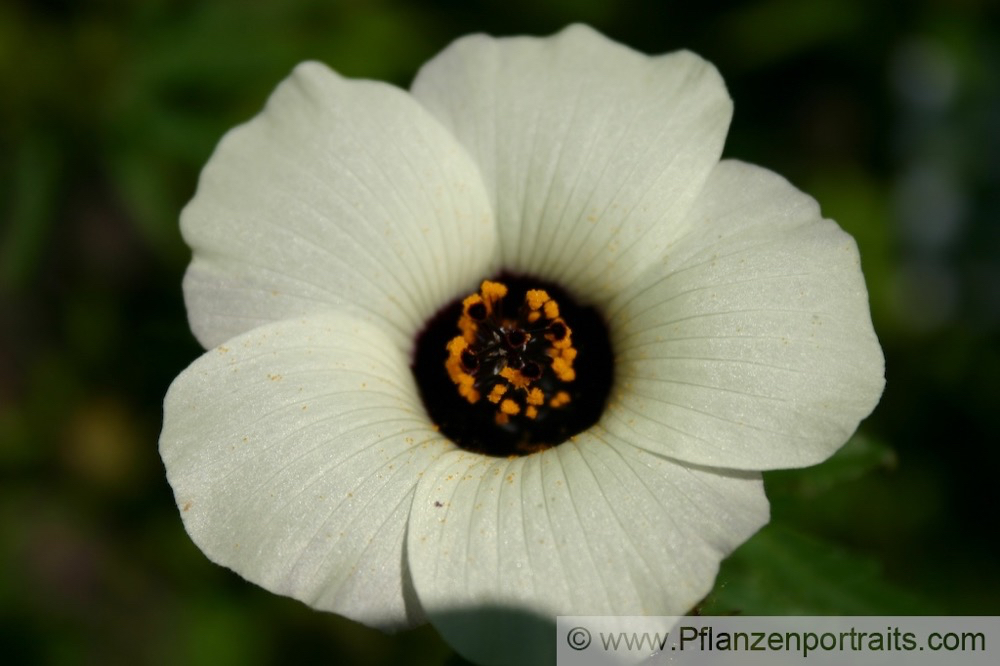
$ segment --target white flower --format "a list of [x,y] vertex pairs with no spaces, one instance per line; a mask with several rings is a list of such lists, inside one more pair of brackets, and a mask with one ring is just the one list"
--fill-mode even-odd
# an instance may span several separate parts
[[[647,57],[576,25],[548,39],[463,37],[424,66],[409,93],[379,82],[345,80],[319,64],[304,63],[277,89],[260,115],[226,135],[203,171],[196,196],[183,212],[181,231],[195,252],[184,285],[192,329],[209,351],[178,377],[167,394],[160,448],[187,531],[208,557],[272,591],[380,628],[401,627],[429,619],[458,650],[475,660],[513,660],[520,645],[516,618],[477,634],[478,610],[515,609],[551,618],[558,614],[683,614],[710,590],[720,561],[769,519],[759,471],[816,464],[834,452],[873,408],[883,388],[883,357],[872,328],[856,244],[807,197],[766,169],[719,159],[732,105],[716,69],[690,52]],[[598,423],[560,445],[524,456],[492,457],[462,450],[436,430],[424,408],[410,367],[415,338],[436,311],[503,270],[558,284],[605,316],[614,353],[614,383]]]

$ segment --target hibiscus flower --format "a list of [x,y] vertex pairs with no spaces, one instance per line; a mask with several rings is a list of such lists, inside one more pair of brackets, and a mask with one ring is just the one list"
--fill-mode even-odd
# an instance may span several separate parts
[[422,68],[409,92],[378,82],[344,79],[318,63],[302,64],[278,87],[259,116],[226,134],[203,171],[195,197],[182,213],[181,229],[194,254],[184,284],[190,324],[207,352],[179,376],[168,391],[160,449],[187,532],[209,558],[269,590],[376,627],[392,629],[429,621],[462,653],[477,661],[514,661],[535,649],[524,628],[555,615],[683,615],[711,589],[720,561],[769,520],[760,471],[820,463],[842,445],[877,402],[883,387],[883,358],[872,324],[856,245],[834,222],[822,218],[816,202],[770,171],[720,157],[733,105],[713,66],[688,51],[648,57],[581,26],[573,26],[549,38],[462,37]]

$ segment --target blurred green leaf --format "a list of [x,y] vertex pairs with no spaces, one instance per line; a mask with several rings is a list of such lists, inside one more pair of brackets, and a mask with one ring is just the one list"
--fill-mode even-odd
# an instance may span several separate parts
[[731,47],[742,55],[742,65],[750,67],[760,67],[772,62],[790,58],[810,48],[835,41],[858,30],[863,25],[871,8],[865,3],[836,0],[814,0],[810,3],[796,0],[769,0],[764,2],[751,3],[733,10],[724,20],[720,21],[719,34]]
[[149,163],[138,151],[123,151],[114,157],[109,167],[121,197],[137,230],[145,242],[162,256],[177,259],[186,258],[187,252],[181,242],[178,221],[180,207],[176,202],[171,187],[173,183],[160,162]]
[[701,614],[788,615],[888,615],[933,614],[935,609],[922,599],[885,581],[876,562],[845,550],[840,547],[773,523],[763,529],[722,564],[715,588],[700,607]]
[[[223,600],[205,599],[188,605],[182,619],[179,639],[174,645],[179,648],[178,653],[170,656],[176,657],[179,663],[210,666],[268,664],[270,660],[266,644],[269,637],[263,627],[257,626],[258,618],[243,613]],[[235,636],[239,636],[241,640],[231,640]]]
[[774,502],[779,502],[787,496],[798,498],[810,498],[821,494],[841,484],[856,480],[873,471],[880,469],[894,469],[898,461],[895,451],[886,444],[870,436],[858,433],[834,455],[823,463],[804,469],[773,471],[765,475],[769,498]]
[[24,286],[34,277],[35,271],[49,237],[52,225],[55,200],[50,194],[57,189],[62,161],[56,146],[43,135],[37,134],[25,138],[18,147],[14,163],[15,167],[6,184],[10,189],[8,193],[9,208],[3,212],[9,215],[9,224],[0,237],[0,291],[15,290]]

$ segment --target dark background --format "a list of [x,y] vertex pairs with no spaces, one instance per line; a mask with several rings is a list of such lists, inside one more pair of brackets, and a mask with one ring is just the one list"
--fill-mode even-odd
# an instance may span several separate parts
[[887,358],[887,387],[881,403],[843,454],[816,470],[768,474],[775,523],[727,562],[704,612],[999,614],[1000,578],[997,574],[998,380],[1000,376],[1000,24],[995,4],[984,0],[689,2],[623,0],[365,1],[84,2],[23,0],[0,4],[0,640],[5,656],[17,663],[270,664],[283,656],[304,662],[443,663],[455,659],[430,627],[389,637],[265,592],[207,561],[185,535],[157,453],[162,398],[170,381],[201,352],[187,328],[180,283],[189,255],[178,234],[177,212],[192,195],[199,170],[224,131],[256,113],[274,86],[302,59],[318,59],[349,76],[385,79],[406,87],[419,65],[457,36],[470,32],[549,34],[577,20],[649,54],[688,47],[716,64],[736,103],[726,155],[768,166],[811,194],[859,243],[877,330]]

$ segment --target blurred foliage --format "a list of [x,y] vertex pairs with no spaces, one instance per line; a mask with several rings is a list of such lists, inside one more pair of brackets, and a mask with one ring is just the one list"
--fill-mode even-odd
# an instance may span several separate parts
[[766,527],[729,558],[721,569],[715,590],[698,609],[702,614],[785,615],[896,615],[941,613],[941,609],[885,581],[877,563],[850,553],[836,546],[791,530],[776,522]]
[[367,1],[22,0],[0,3],[0,405],[0,640],[10,663],[268,664],[277,662],[446,663],[451,652],[428,627],[389,637],[262,591],[207,561],[184,534],[156,449],[162,398],[171,379],[200,353],[187,328],[179,283],[189,256],[177,229],[177,214],[194,190],[198,172],[225,130],[255,114],[272,88],[302,59],[319,59],[345,74],[407,84],[419,65],[452,39],[468,32],[547,34],[574,20],[587,23],[644,52],[691,48],[718,65],[736,102],[736,114],[725,154],[773,168],[807,191],[857,239],[870,289],[873,316],[886,353],[888,385],[882,403],[840,455],[814,469],[767,474],[774,521],[727,562],[702,612],[785,613],[943,612],[969,614],[1000,612],[994,474],[1000,463],[993,418],[998,401],[1000,288],[1000,45],[996,5],[985,0],[776,0],[697,3],[644,0]]

